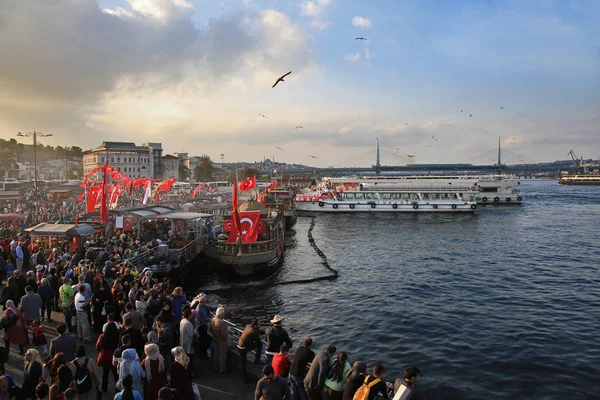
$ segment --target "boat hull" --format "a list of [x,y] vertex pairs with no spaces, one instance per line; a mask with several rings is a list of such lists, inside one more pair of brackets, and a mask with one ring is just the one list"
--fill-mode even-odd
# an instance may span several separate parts
[[559,185],[570,186],[600,186],[600,180],[596,181],[571,181],[559,182]]
[[278,247],[267,251],[248,253],[220,253],[218,257],[220,264],[227,268],[232,270],[239,275],[246,276],[257,274],[266,271],[268,271],[280,264],[283,257],[283,241]]
[[300,201],[296,202],[296,210],[300,213],[324,212],[337,213],[360,212],[390,212],[429,213],[433,212],[440,213],[470,213],[475,212],[477,206],[474,202],[438,203],[429,202],[407,203],[375,202],[366,203],[346,202],[324,200],[317,202],[308,202]]

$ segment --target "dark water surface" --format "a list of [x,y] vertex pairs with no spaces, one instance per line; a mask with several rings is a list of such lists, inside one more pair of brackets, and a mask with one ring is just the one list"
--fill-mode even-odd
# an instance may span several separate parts
[[[480,207],[475,215],[374,214],[323,214],[316,217],[313,236],[332,267],[340,271],[338,280],[258,288],[250,286],[257,281],[234,281],[222,275],[211,275],[201,290],[232,288],[215,292],[212,299],[227,303],[238,321],[257,315],[265,320],[277,313],[287,317],[284,325],[298,344],[305,335],[311,336],[318,350],[330,343],[349,354],[350,361],[383,362],[387,369],[386,380],[393,381],[407,365],[415,364],[423,371],[420,385],[428,399],[587,399],[600,397],[600,187],[561,187],[554,181],[524,181],[521,186],[526,202],[521,206]],[[287,241],[286,259],[275,277],[280,282],[329,274],[306,239],[311,218],[299,218]]]

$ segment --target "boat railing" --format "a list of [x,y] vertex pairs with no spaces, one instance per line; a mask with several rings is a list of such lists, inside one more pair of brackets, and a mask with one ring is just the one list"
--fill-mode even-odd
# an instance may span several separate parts
[[232,255],[236,255],[241,252],[243,254],[255,254],[261,252],[267,252],[273,250],[278,246],[279,242],[277,238],[274,238],[269,240],[251,243],[242,243],[238,247],[238,243],[227,243],[223,241],[219,242],[219,252],[223,254]]
[[148,261],[154,256],[155,252],[155,248],[151,248],[151,249],[133,256],[126,261],[135,267],[139,270],[139,266],[145,267]]
[[204,238],[200,237],[195,239],[180,249],[179,265],[182,266],[187,263],[194,259],[203,249],[204,245]]

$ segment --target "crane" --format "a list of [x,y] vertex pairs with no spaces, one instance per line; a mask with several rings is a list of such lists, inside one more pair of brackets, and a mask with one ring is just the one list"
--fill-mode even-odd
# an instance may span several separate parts
[[576,155],[573,150],[570,150],[567,156],[571,156],[571,157],[573,161],[575,166],[579,166],[581,165],[583,161],[583,156],[580,161],[579,159]]

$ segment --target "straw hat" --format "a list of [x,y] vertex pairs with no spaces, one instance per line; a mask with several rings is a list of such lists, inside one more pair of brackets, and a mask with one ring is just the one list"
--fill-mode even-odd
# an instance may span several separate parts
[[280,317],[282,316],[276,315],[275,315],[273,319],[269,322],[274,323],[278,323],[284,320],[285,318]]

